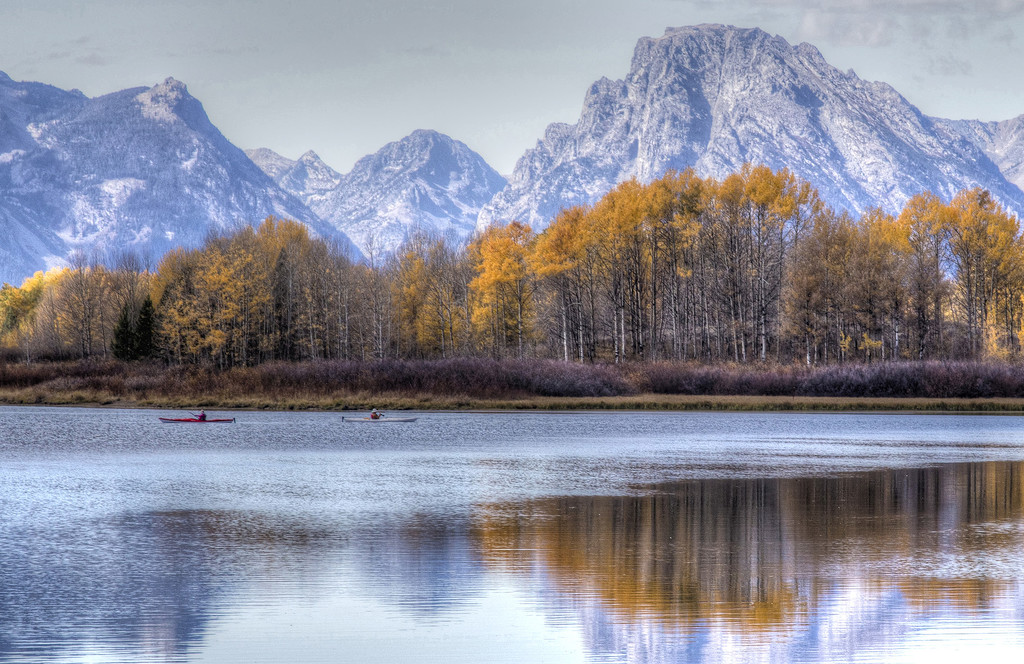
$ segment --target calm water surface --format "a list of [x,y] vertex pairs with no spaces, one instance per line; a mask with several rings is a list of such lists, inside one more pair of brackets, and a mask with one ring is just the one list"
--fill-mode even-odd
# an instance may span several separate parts
[[966,657],[1019,662],[1024,654],[1024,420],[1002,416],[735,414],[420,414],[416,424],[343,424],[338,414],[238,413],[235,425],[163,425],[157,411],[0,407],[0,662],[961,662]]

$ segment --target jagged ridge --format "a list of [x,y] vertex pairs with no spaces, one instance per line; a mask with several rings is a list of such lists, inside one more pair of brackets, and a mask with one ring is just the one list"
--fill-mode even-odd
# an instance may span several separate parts
[[297,196],[325,221],[350,237],[364,253],[382,254],[392,251],[418,230],[434,236],[448,236],[457,241],[464,241],[474,230],[480,210],[507,182],[477,154],[464,144],[436,131],[418,130],[403,139],[386,145],[378,152],[360,159],[349,173],[340,176],[310,151],[295,163],[267,150],[251,151],[250,156],[283,187]]
[[985,186],[1014,213],[1024,211],[1024,116],[1003,122],[955,121],[926,117],[887,84],[868,82],[834,68],[809,44],[793,46],[760,30],[706,25],[666,30],[665,36],[639,40],[628,76],[621,80],[600,79],[588,89],[578,123],[550,125],[536,147],[525,153],[507,182],[466,145],[433,131],[418,131],[360,160],[348,174],[338,174],[311,151],[292,161],[265,149],[243,153],[224,138],[183,84],[172,79],[152,88],[126,90],[95,99],[38,83],[16,83],[0,71],[0,234],[0,280],[15,280],[63,259],[74,247],[100,253],[132,246],[154,259],[173,246],[199,244],[209,232],[259,220],[271,213],[304,221],[318,235],[337,240],[358,256],[348,237],[375,254],[390,252],[417,230],[464,240],[477,228],[518,218],[541,230],[555,213],[568,205],[593,202],[626,177],[650,180],[673,168],[695,167],[700,174],[722,178],[748,162],[789,169],[814,184],[832,206],[856,213],[875,205],[896,212],[911,195],[927,189],[947,198],[964,187]]
[[983,185],[1014,212],[1024,210],[1024,193],[1005,178],[977,144],[946,123],[925,116],[887,84],[862,81],[852,71],[844,73],[829,65],[813,45],[794,45],[758,29],[705,25],[667,30],[661,38],[642,38],[636,47],[630,71],[624,80],[601,79],[588,90],[579,121],[574,125],[552,124],[538,144],[520,159],[507,187],[481,211],[479,227],[519,219],[542,229],[556,212],[567,205],[593,202],[619,182],[632,176],[647,182],[668,170],[693,166],[701,176],[723,177],[748,162],[789,169],[814,184],[833,207],[857,213],[875,205],[894,212],[910,197],[926,189],[946,198],[962,188]]
[[184,84],[171,78],[152,88],[134,88],[95,98],[35,83],[16,83],[4,74],[0,81],[0,231],[9,239],[0,251],[0,279],[15,281],[61,261],[75,248],[100,257],[129,248],[154,261],[172,247],[199,245],[209,233],[260,221],[270,214],[306,222],[315,234],[342,238],[336,230],[322,223],[303,203],[277,185],[212,125],[200,102],[189,94]]

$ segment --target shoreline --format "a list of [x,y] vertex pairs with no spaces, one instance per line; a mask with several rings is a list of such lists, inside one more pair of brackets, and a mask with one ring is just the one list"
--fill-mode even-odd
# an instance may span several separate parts
[[380,394],[375,396],[366,394],[265,396],[205,395],[129,398],[119,395],[80,391],[62,392],[45,392],[35,389],[21,390],[0,390],[0,406],[58,406],[177,410],[189,409],[348,412],[368,411],[373,408],[395,411],[405,410],[470,412],[559,411],[754,412],[796,412],[851,413],[880,412],[1024,415],[1024,399],[1017,398],[826,397],[691,395],[648,394],[631,396],[597,397],[531,397],[497,399],[456,396],[419,395],[413,396]]

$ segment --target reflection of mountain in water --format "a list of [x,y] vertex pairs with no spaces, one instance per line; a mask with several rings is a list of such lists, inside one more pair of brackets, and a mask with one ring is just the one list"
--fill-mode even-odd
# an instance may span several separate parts
[[0,523],[0,661],[111,660],[103,655],[141,653],[146,660],[183,661],[196,653],[207,632],[216,636],[217,619],[283,592],[300,591],[308,602],[351,591],[398,610],[396,614],[415,628],[436,618],[454,624],[478,608],[473,599],[509,583],[534,594],[528,608],[540,607],[555,625],[581,626],[589,652],[607,661],[805,661],[894,660],[918,628],[941,624],[961,635],[986,634],[978,625],[1002,626],[1001,635],[1024,646],[1024,463],[987,463],[844,475],[830,478],[705,480],[637,488],[637,496],[548,498],[483,507],[467,523],[464,512],[349,519],[332,511],[271,513],[207,510],[130,512],[117,518],[90,519],[57,510]]
[[[454,610],[478,592],[482,570],[464,523],[424,517],[346,529],[330,521],[291,520],[268,514],[238,511],[181,511],[129,514],[106,521],[43,518],[32,522],[32,532],[14,532],[0,523],[0,660],[60,661],[85,657],[84,644],[93,644],[100,662],[109,653],[140,653],[161,661],[187,661],[214,619],[237,608],[235,595],[248,583],[270,584],[301,578],[308,593],[334,592],[330,581],[345,554],[359,570],[364,586],[382,601],[426,617]],[[319,591],[311,581],[323,578],[329,584]]]
[[360,533],[349,549],[355,554],[356,564],[374,593],[383,603],[393,602],[414,613],[422,615],[436,614],[454,610],[479,592],[483,570],[464,524],[444,519],[417,518],[408,523],[370,533]]
[[221,598],[235,582],[252,574],[254,566],[265,567],[283,559],[271,554],[276,549],[302,547],[308,552],[330,543],[329,533],[277,522],[247,513],[206,511],[186,511],[133,514],[110,522],[81,522],[70,517],[59,527],[48,521],[49,532],[9,532],[0,528],[3,558],[0,568],[0,662],[9,658],[51,660],[73,655],[84,659],[83,643],[113,652],[145,652],[165,661],[182,661],[189,647],[201,639],[205,625],[215,616]]
[[1024,625],[1024,564],[1019,554],[1024,543],[1024,463],[986,463],[845,475],[831,478],[697,481],[643,488],[641,497],[569,497],[495,506],[480,513],[476,532],[485,562],[495,567],[544,573],[550,580],[548,603],[563,611],[568,603],[587,629],[591,648],[597,653],[641,653],[640,660],[677,661],[743,659],[734,648],[771,661],[850,659],[854,653],[877,647],[889,653],[913,627],[938,616],[968,621],[1009,619],[1011,625]]

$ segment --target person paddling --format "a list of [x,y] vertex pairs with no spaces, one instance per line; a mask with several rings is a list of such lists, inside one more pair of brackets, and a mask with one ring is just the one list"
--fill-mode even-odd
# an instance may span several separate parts
[[375,408],[371,411],[370,416],[370,418],[375,420],[381,418],[381,413]]
[[205,411],[206,410],[201,410],[197,418],[200,421],[206,421],[207,417]]

